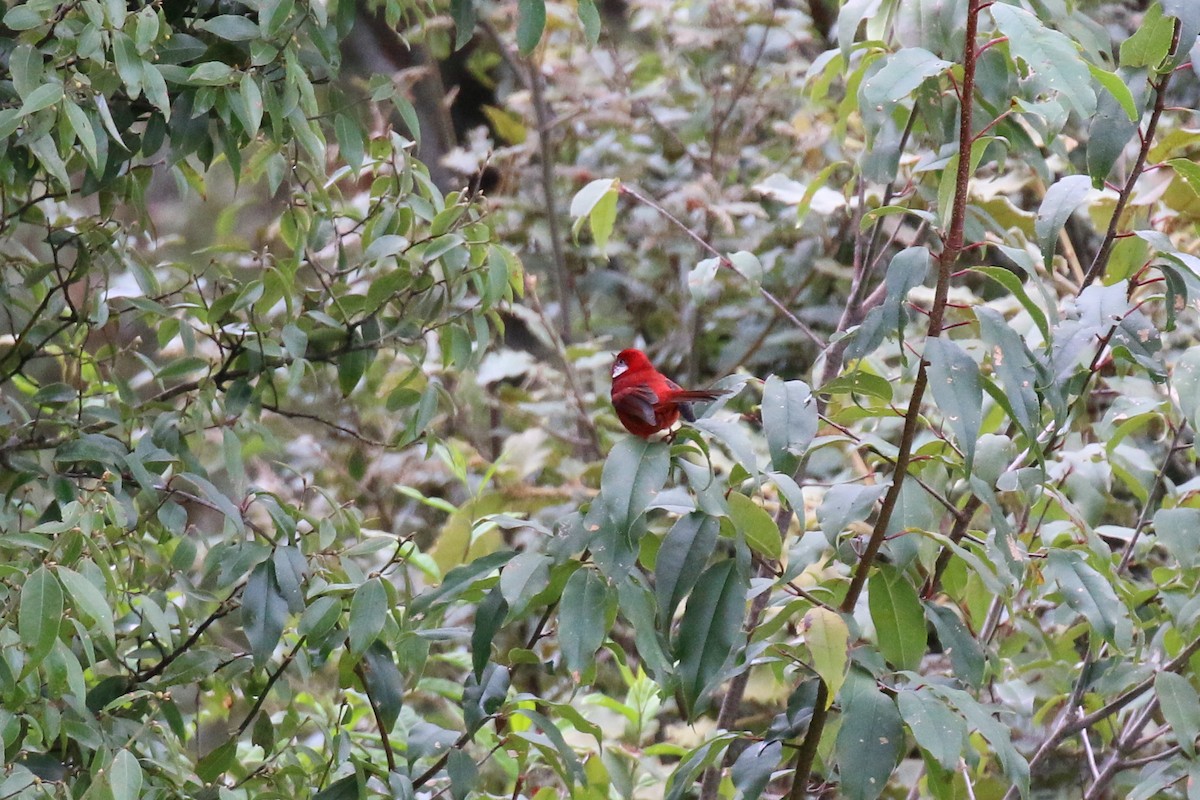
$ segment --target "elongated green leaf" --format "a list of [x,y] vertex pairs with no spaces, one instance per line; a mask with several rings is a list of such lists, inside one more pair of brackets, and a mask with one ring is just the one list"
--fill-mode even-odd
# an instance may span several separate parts
[[1156,537],[1178,561],[1182,567],[1190,569],[1200,562],[1200,509],[1190,508],[1161,509],[1154,515],[1153,524]]
[[825,608],[817,607],[806,612],[802,622],[806,643],[812,658],[812,666],[826,685],[827,691],[826,707],[830,706],[844,682],[848,660],[849,630],[845,620],[838,614]]
[[781,741],[765,741],[753,743],[745,749],[733,764],[730,776],[738,797],[742,800],[755,800],[761,796],[770,780],[772,774],[778,766],[782,756],[783,746]]
[[1091,181],[1084,175],[1069,175],[1059,180],[1048,189],[1039,208],[1035,223],[1035,230],[1047,270],[1051,268],[1059,233],[1075,210],[1083,203],[1091,189]]
[[674,665],[667,656],[666,637],[660,633],[661,626],[656,623],[656,610],[653,593],[645,585],[638,573],[633,573],[618,585],[619,610],[633,629],[638,653],[645,669],[660,685],[666,685],[674,671]]
[[927,691],[903,691],[897,697],[900,714],[919,745],[944,769],[951,770],[956,768],[966,743],[968,733],[965,721],[936,696]]
[[1019,334],[1009,326],[1001,314],[993,309],[978,305],[975,310],[980,326],[981,339],[989,347],[993,372],[999,379],[1014,415],[1014,421],[1027,433],[1033,433],[1040,423],[1041,415],[1040,401],[1034,388],[1038,381],[1035,359]]
[[795,471],[800,459],[816,434],[818,426],[817,404],[808,385],[801,381],[785,381],[772,374],[767,380],[763,388],[762,411],[763,425],[769,447],[773,469],[789,475]]
[[880,70],[863,82],[860,90],[865,105],[874,106],[899,102],[916,90],[926,79],[944,73],[952,64],[919,47],[907,47],[889,55],[885,64]]
[[56,574],[71,597],[72,604],[82,617],[92,620],[110,643],[115,641],[115,630],[112,611],[103,592],[82,575],[64,566],[59,565],[55,569]]
[[882,792],[903,751],[905,739],[900,715],[894,702],[877,689],[874,679],[853,671],[841,693],[842,723],[837,735],[834,751],[840,774],[840,794],[850,800],[875,800]]
[[914,587],[901,571],[890,565],[881,565],[868,581],[868,599],[872,620],[875,625],[880,649],[886,659],[900,669],[916,670],[926,649],[926,630],[923,610]]
[[1089,63],[1089,69],[1092,75],[1118,103],[1130,121],[1137,121],[1139,114],[1132,92],[1118,74],[1105,70]]
[[1200,696],[1188,680],[1181,675],[1169,672],[1160,672],[1155,679],[1155,690],[1164,717],[1174,732],[1178,743],[1185,753],[1191,758],[1196,752],[1195,741],[1200,732]]
[[387,610],[387,593],[380,578],[372,578],[358,587],[353,596],[351,603],[348,623],[350,652],[355,656],[361,655],[371,643],[375,641],[385,625]]
[[460,50],[469,42],[473,35],[476,23],[476,12],[474,0],[451,0],[451,15],[455,25],[455,37],[454,50]]
[[752,550],[770,559],[779,559],[782,553],[782,539],[779,529],[770,515],[752,499],[738,492],[732,492],[728,497],[730,516],[736,530],[745,540]]
[[271,561],[265,561],[254,568],[244,590],[241,610],[244,631],[250,643],[255,665],[260,668],[270,657],[281,637],[287,614],[287,603],[276,580],[274,566]]
[[677,606],[695,585],[715,547],[720,527],[717,519],[700,512],[694,512],[679,519],[664,538],[657,555],[655,574],[655,584],[659,621],[663,630],[668,630]]
[[481,677],[491,657],[491,644],[507,616],[510,607],[499,587],[494,587],[485,597],[476,610],[474,627],[471,638],[472,664],[476,678]]
[[1174,32],[1174,21],[1163,14],[1163,7],[1159,4],[1152,4],[1148,8],[1140,23],[1131,35],[1120,44],[1120,60],[1122,65],[1128,67],[1145,67],[1156,68],[1162,63],[1169,51]]
[[[1120,89],[1114,86],[1104,93],[1098,99],[1096,113],[1089,126],[1087,142],[1087,169],[1094,187],[1102,188],[1122,152],[1136,132],[1147,93],[1147,70],[1124,65],[1114,75],[1129,92],[1133,105],[1132,118],[1123,98],[1119,99]],[[1137,87],[1132,92],[1130,86]]]
[[141,795],[143,780],[143,772],[137,758],[127,749],[122,749],[117,752],[109,769],[108,784],[112,792],[114,800],[137,800]]
[[950,658],[954,674],[969,686],[978,687],[983,683],[986,664],[983,649],[964,624],[951,609],[932,603],[926,603],[925,607],[934,627],[943,650]]
[[614,446],[605,463],[601,478],[602,501],[610,519],[618,530],[627,530],[644,511],[652,498],[662,487],[666,480],[670,464],[669,446],[660,442],[651,442],[635,437],[625,437]]
[[546,18],[545,0],[518,0],[517,41],[519,49],[522,55],[529,55],[537,46],[544,30]]
[[1116,595],[1110,583],[1086,562],[1081,553],[1074,551],[1054,550],[1049,553],[1045,568],[1045,575],[1057,583],[1065,601],[1071,608],[1085,617],[1099,635],[1112,644],[1121,647],[1129,644],[1118,641],[1118,631],[1122,626],[1124,606]]
[[689,717],[701,712],[706,704],[707,694],[741,637],[747,582],[738,569],[735,559],[726,559],[711,566],[701,576],[687,603],[677,641],[677,650],[681,686]]
[[582,675],[594,666],[594,656],[607,635],[606,611],[610,598],[610,589],[606,581],[595,570],[584,568],[576,571],[568,581],[562,595],[559,612],[559,642],[567,668],[576,675]]
[[1025,62],[1030,72],[1028,80],[1040,90],[1053,92],[1064,99],[1081,118],[1089,119],[1096,108],[1096,96],[1091,84],[1089,71],[1074,42],[1062,33],[1046,27],[1035,15],[1013,6],[994,3],[989,9],[999,29],[1009,40],[1009,47],[1015,57]]
[[925,354],[930,363],[929,380],[931,390],[938,407],[955,433],[959,449],[963,452],[968,470],[973,462],[975,446],[982,422],[982,385],[977,364],[961,347],[948,339],[938,338],[927,341]]
[[37,666],[51,650],[58,636],[63,617],[63,591],[57,579],[45,566],[41,566],[28,577],[21,589],[18,617],[18,629],[21,642],[27,652],[29,669]]
[[362,670],[366,691],[380,714],[385,730],[390,730],[398,718],[403,704],[404,681],[390,649],[383,642],[376,640],[367,649],[363,655]]
[[595,0],[579,0],[577,12],[584,31],[586,39],[591,46],[597,45],[601,29],[601,18]]
[[409,606],[409,613],[415,615],[423,614],[436,605],[451,601],[477,581],[487,576],[495,570],[501,567],[517,555],[515,550],[499,550],[465,565],[454,568],[447,573],[440,586],[415,598]]
[[527,551],[519,555],[507,564],[501,572],[499,589],[514,614],[519,614],[524,608],[526,603],[536,594],[547,587],[549,580],[549,568],[552,560],[546,555],[532,551]]
[[554,723],[539,712],[530,709],[522,708],[516,712],[525,716],[539,728],[553,744],[562,761],[563,770],[561,772],[569,786],[578,783],[584,783],[586,779],[582,764],[575,752],[565,740],[562,733]]

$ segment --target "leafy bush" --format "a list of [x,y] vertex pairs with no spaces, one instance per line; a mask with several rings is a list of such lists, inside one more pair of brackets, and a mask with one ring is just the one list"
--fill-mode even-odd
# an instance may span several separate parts
[[[394,80],[341,81],[338,46],[356,17],[352,3],[147,6],[82,1],[13,5],[0,32],[10,80],[0,83],[3,272],[0,734],[6,765],[0,795],[274,796],[730,797],[897,794],[1016,796],[1043,790],[1183,796],[1200,724],[1196,686],[1194,437],[1200,394],[1195,338],[1197,134],[1187,127],[1200,8],[1185,0],[1159,0],[1119,36],[1074,5],[846,1],[824,40],[824,3],[631,3],[622,17],[589,2],[495,8],[458,0],[448,10],[390,2],[383,17],[426,35],[436,51],[479,37],[473,66],[504,71],[505,107],[490,110],[511,192],[487,199],[435,186],[411,151],[417,113]],[[682,383],[712,378],[730,392],[667,443],[624,435],[607,405],[605,376],[613,343],[643,344]]]

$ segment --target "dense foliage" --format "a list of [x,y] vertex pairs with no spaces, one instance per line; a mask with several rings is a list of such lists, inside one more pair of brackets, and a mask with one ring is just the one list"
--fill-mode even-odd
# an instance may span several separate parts
[[[0,798],[35,796],[686,798],[785,796],[1184,796],[1198,784],[1197,458],[1200,139],[1194,125],[1200,4],[1155,0],[1143,12],[1085,3],[900,0],[575,3],[227,2],[128,4],[114,0],[9,4],[0,28],[0,744]],[[411,89],[429,67],[370,77],[343,72],[341,51],[354,25],[385,24],[491,87],[490,124],[436,166],[414,157],[425,110]],[[622,431],[606,399],[611,351],[641,345],[677,380],[729,390],[669,441],[642,441]],[[503,176],[487,195],[434,182],[445,166]]]

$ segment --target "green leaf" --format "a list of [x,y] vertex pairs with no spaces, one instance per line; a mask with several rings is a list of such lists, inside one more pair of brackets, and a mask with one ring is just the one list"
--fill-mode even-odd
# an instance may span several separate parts
[[449,752],[447,762],[447,773],[451,781],[450,794],[453,800],[467,800],[473,795],[479,780],[479,771],[473,758],[467,753],[460,749],[454,749]]
[[905,746],[905,738],[901,718],[894,702],[877,689],[874,679],[853,670],[841,693],[842,721],[834,746],[834,756],[839,767],[840,783],[840,795],[851,800],[874,800],[883,792]]
[[239,89],[243,111],[242,117],[246,130],[246,135],[252,139],[257,136],[264,114],[264,101],[259,86],[252,73],[246,71],[240,80]]
[[1190,569],[1200,563],[1200,509],[1190,508],[1176,508],[1172,509],[1161,509],[1154,514],[1153,527],[1158,540],[1184,569]]
[[518,47],[522,55],[528,56],[537,46],[544,30],[546,18],[545,0],[518,0],[517,37]]
[[198,22],[196,27],[208,31],[220,38],[230,41],[248,41],[260,38],[260,27],[247,16],[239,14],[223,14]]
[[586,219],[589,223],[593,238],[603,253],[612,230],[615,219],[619,182],[615,179],[599,179],[590,182],[573,197],[569,211],[574,221],[572,228],[573,235],[578,241],[578,233]]
[[1194,161],[1184,158],[1168,159],[1165,163],[1170,166],[1192,191],[1195,195],[1200,196],[1200,167]]
[[899,669],[914,670],[918,668],[926,650],[926,632],[924,612],[914,587],[904,574],[893,565],[883,564],[871,576],[868,582],[868,602],[880,649],[885,658]]
[[1118,641],[1118,627],[1123,620],[1127,627],[1128,621],[1122,619],[1124,607],[1109,582],[1087,563],[1081,553],[1071,550],[1051,550],[1046,561],[1045,572],[1046,577],[1056,582],[1068,606],[1085,617],[1097,633],[1107,641],[1119,648],[1128,645]]
[[690,719],[702,712],[707,704],[707,695],[742,636],[742,628],[748,584],[733,559],[726,559],[711,566],[701,575],[687,602],[676,645],[681,687],[686,706],[684,715]]
[[739,534],[743,537],[752,550],[771,559],[779,559],[782,554],[782,538],[779,530],[771,516],[751,498],[739,492],[732,492],[728,498],[730,518]]
[[1062,33],[1046,27],[1035,15],[1010,5],[992,4],[989,9],[999,29],[1009,40],[1008,44],[1013,56],[1025,62],[1029,72],[1028,82],[1038,90],[1052,92],[1063,98],[1082,119],[1089,119],[1096,109],[1096,97],[1091,85],[1089,70],[1075,43]]
[[232,501],[213,484],[205,478],[192,473],[183,473],[178,477],[192,484],[225,515],[228,521],[232,523],[239,532],[244,532],[244,521],[240,510]]
[[59,582],[45,566],[41,566],[26,579],[21,589],[18,616],[18,629],[21,642],[27,652],[28,661],[26,672],[38,666],[55,645],[63,618],[63,593]]
[[954,611],[947,607],[928,602],[924,604],[929,618],[933,624],[943,650],[950,658],[953,671],[960,680],[973,687],[981,686],[984,678],[986,665],[983,649]]
[[900,714],[919,746],[947,771],[957,768],[967,740],[968,731],[964,720],[935,695],[928,691],[901,691],[897,697]]
[[454,22],[456,31],[454,47],[455,52],[461,49],[472,39],[476,23],[476,9],[473,0],[451,0],[451,15]]
[[773,375],[768,377],[763,388],[762,407],[763,426],[771,456],[773,469],[786,474],[794,473],[800,460],[817,432],[818,426],[817,405],[807,384],[801,381],[785,381]]
[[1145,67],[1156,68],[1161,64],[1168,54],[1174,33],[1174,19],[1164,16],[1162,6],[1156,3],[1150,5],[1131,35],[1120,44],[1120,62],[1123,67]]
[[1125,99],[1117,99],[1121,90],[1113,88],[1098,97],[1096,113],[1089,126],[1087,141],[1087,169],[1094,187],[1101,188],[1127,145],[1138,129],[1140,110],[1145,104],[1147,88],[1147,72],[1145,68],[1133,69],[1121,66],[1116,75],[1127,88],[1132,84],[1138,88],[1134,102],[1134,116],[1132,120],[1123,104]]
[[832,542],[847,529],[850,522],[858,520],[864,520],[871,514],[876,502],[887,492],[888,484],[865,485],[859,484],[839,484],[827,490],[816,513],[819,524],[827,539]]
[[505,566],[500,575],[499,589],[515,616],[520,614],[530,599],[549,585],[549,570],[552,560],[548,555],[532,551],[526,551],[517,556]]
[[141,795],[143,780],[143,772],[137,758],[127,749],[122,749],[117,752],[110,766],[108,777],[108,784],[114,800],[137,800]]
[[[357,122],[345,114],[338,114],[335,118],[335,134],[338,142],[340,154],[345,163],[357,172],[363,163],[364,153],[364,145],[362,132]],[[393,237],[399,240],[403,237]],[[378,240],[372,244],[376,244]]]
[[644,668],[660,685],[666,685],[672,678],[675,669],[666,654],[668,648],[664,637],[659,634],[660,626],[656,624],[656,612],[654,596],[637,572],[629,574],[618,586],[619,609],[634,631],[635,643]]
[[1163,716],[1171,727],[1181,748],[1187,756],[1194,757],[1196,753],[1195,741],[1200,732],[1200,698],[1196,690],[1184,676],[1175,673],[1163,671],[1156,676],[1154,685]]
[[881,400],[886,403],[890,403],[893,398],[893,386],[887,379],[860,369],[842,373],[842,374],[818,388],[817,393],[831,396],[840,394],[863,395]]
[[972,465],[976,443],[982,422],[982,386],[978,365],[961,347],[949,339],[939,338],[927,341],[925,355],[929,362],[929,381],[934,400],[955,433],[959,448],[964,454],[967,470]]
[[481,678],[485,669],[491,658],[491,646],[495,636],[508,616],[509,605],[499,587],[494,587],[477,606],[471,640],[472,666],[476,677]]
[[409,605],[408,611],[410,615],[417,616],[428,611],[433,607],[453,600],[477,581],[486,577],[512,559],[517,555],[517,551],[505,549],[497,551],[451,570],[445,576],[440,586],[432,590],[417,596]]
[[845,681],[848,660],[849,628],[841,615],[821,607],[814,607],[807,612],[802,621],[805,642],[811,654],[813,667],[827,687],[826,709],[831,704]]
[[860,91],[864,104],[870,106],[880,106],[901,101],[910,95],[928,78],[944,73],[952,66],[951,62],[940,59],[929,51],[919,47],[907,47],[889,55],[883,67],[862,83]]
[[244,631],[250,643],[255,666],[262,667],[269,659],[280,640],[287,615],[287,602],[280,590],[276,580],[274,566],[270,560],[257,565],[251,573],[243,593],[241,611]]
[[385,623],[388,609],[387,592],[380,578],[371,578],[356,589],[351,602],[349,618],[349,642],[351,655],[356,657],[362,654],[370,644],[374,642],[382,631]]
[[55,569],[56,574],[71,597],[73,606],[82,617],[93,620],[109,643],[115,643],[115,630],[112,611],[103,592],[82,575],[62,565],[58,565]]
[[1088,177],[1080,175],[1069,175],[1059,180],[1048,189],[1039,208],[1035,222],[1035,230],[1047,270],[1051,268],[1059,234],[1063,227],[1074,212],[1086,199],[1092,188]]
[[362,674],[368,695],[379,710],[385,732],[391,730],[400,714],[403,703],[404,691],[404,681],[390,649],[383,642],[375,640],[367,649],[362,658]]
[[594,667],[594,657],[607,635],[606,612],[611,596],[610,588],[602,576],[593,569],[581,568],[572,575],[564,588],[560,603],[559,616],[559,643],[567,667],[578,681],[579,677]]
[[1119,75],[1096,66],[1089,63],[1089,70],[1098,83],[1116,100],[1130,121],[1136,121],[1140,116],[1132,93]]
[[343,395],[348,397],[358,385],[374,357],[374,351],[363,347],[360,343],[356,343],[356,347],[342,354],[337,360],[339,387]]
[[981,339],[989,348],[993,373],[999,378],[1013,413],[1015,422],[1028,434],[1036,433],[1041,417],[1041,403],[1034,388],[1038,383],[1037,362],[1020,335],[1011,328],[999,312],[982,304],[974,309],[980,325]]
[[987,276],[1009,291],[1021,304],[1028,312],[1041,333],[1045,341],[1051,341],[1051,330],[1045,312],[1032,299],[1027,293],[1018,276],[1010,270],[1000,267],[976,267],[971,270]]
[[586,777],[582,765],[574,751],[567,743],[558,727],[541,713],[531,709],[521,708],[515,712],[525,716],[539,728],[551,742],[560,757],[562,767],[559,771],[570,789],[573,784],[586,782]]
[[677,606],[695,585],[715,548],[720,526],[717,519],[701,512],[693,512],[680,518],[665,536],[658,552],[655,564],[655,587],[659,622],[664,630],[668,630]]
[[585,37],[589,45],[595,46],[598,42],[601,29],[601,18],[594,0],[579,0],[577,12],[585,33]]
[[618,530],[627,530],[644,511],[646,507],[666,482],[670,464],[670,447],[663,442],[652,442],[630,436],[619,441],[612,449],[603,467],[601,479],[601,498],[609,518]]
[[49,83],[42,85],[35,89],[24,99],[19,112],[19,117],[24,117],[50,107],[56,104],[63,99],[63,86],[58,83]]
[[741,800],[754,800],[762,795],[774,771],[778,766],[783,754],[783,743],[779,741],[753,742],[741,753],[732,766],[730,778]]

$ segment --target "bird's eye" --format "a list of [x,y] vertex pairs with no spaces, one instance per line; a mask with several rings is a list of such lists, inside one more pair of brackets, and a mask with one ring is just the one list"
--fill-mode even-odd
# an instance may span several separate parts
[[612,368],[611,377],[615,379],[626,371],[628,367],[624,360],[620,360],[615,361]]

